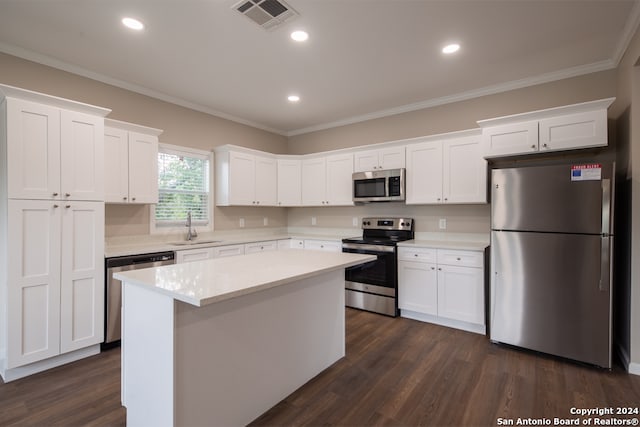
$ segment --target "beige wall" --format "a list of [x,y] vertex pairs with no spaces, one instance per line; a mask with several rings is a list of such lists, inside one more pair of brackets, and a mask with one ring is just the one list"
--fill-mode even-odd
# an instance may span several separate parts
[[476,121],[491,118],[616,96],[616,70],[611,70],[492,95],[359,123],[291,137],[288,150],[290,154],[301,154],[403,139],[469,129],[478,127]]
[[[79,101],[112,109],[112,113],[107,117],[165,130],[159,142],[207,150],[223,144],[234,144],[275,153],[287,153],[287,137],[268,132],[186,108],[56,69],[0,53],[0,83]],[[108,206],[106,210],[106,237],[145,234],[149,234],[149,208],[145,206]],[[238,228],[240,217],[246,217],[247,225],[259,222],[254,217],[260,217],[259,226],[263,225],[262,218],[267,216],[271,227],[281,226],[286,223],[286,210],[281,208],[216,208],[214,210],[214,225],[217,230]]]
[[629,216],[628,220],[630,228],[627,235],[619,237],[627,240],[631,251],[628,261],[629,274],[627,286],[619,290],[621,294],[621,303],[626,303],[622,310],[628,310],[628,350],[632,369],[635,373],[640,374],[640,213],[640,68],[639,64],[640,56],[640,30],[633,38],[617,70],[617,90],[618,98],[611,110],[619,120],[619,135],[621,139],[621,146],[625,148],[621,153],[621,161],[626,163],[622,169],[626,173]]

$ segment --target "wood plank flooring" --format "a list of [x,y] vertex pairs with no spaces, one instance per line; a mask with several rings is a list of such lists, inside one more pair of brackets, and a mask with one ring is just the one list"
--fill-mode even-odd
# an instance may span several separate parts
[[[537,418],[577,418],[569,413],[571,408],[612,407],[640,407],[640,377],[626,374],[619,367],[610,372],[528,352],[491,344],[484,336],[399,318],[390,318],[347,308],[347,356],[302,387],[252,423],[256,426],[306,425],[341,426],[389,425],[396,426],[496,426],[498,419]],[[25,426],[125,426],[125,409],[120,406],[120,352],[115,348],[93,357],[7,384],[0,384],[0,426],[16,425]]]

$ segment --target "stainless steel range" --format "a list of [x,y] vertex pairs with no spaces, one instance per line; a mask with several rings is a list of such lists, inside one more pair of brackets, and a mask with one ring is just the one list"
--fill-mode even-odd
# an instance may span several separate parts
[[397,242],[414,239],[414,221],[410,218],[363,218],[362,222],[363,238],[350,238],[342,240],[343,252],[370,254],[377,255],[377,260],[364,264],[346,269],[345,276],[346,298],[346,306],[374,312],[394,317],[398,315],[397,296]]

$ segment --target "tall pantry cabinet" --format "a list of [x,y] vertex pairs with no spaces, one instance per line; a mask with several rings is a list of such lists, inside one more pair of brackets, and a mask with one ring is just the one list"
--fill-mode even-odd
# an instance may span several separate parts
[[103,341],[104,269],[104,170],[103,164],[104,117],[110,110],[7,86],[0,85],[0,373],[6,382],[99,352],[99,343]]

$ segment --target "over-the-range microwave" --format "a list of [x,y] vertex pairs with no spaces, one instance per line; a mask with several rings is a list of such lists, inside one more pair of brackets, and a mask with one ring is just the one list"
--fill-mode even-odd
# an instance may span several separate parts
[[405,168],[394,169],[370,171],[353,173],[353,201],[357,203],[374,202],[405,201]]

